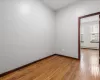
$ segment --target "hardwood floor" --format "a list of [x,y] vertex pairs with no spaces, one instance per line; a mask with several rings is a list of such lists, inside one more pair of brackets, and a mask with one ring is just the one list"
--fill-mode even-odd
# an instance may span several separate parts
[[56,55],[41,61],[31,65],[20,70],[14,72],[10,74],[0,78],[0,80],[100,80],[100,67],[98,63],[98,58],[97,54],[95,55],[94,53],[86,55],[84,52],[87,52],[83,50],[81,58],[81,61],[75,59],[59,56]]
[[[83,49],[81,49],[81,58],[80,67],[83,75],[84,72],[83,78],[84,76],[84,80],[96,80],[100,80],[100,71],[99,58],[99,50]],[[87,79],[85,79],[85,78],[86,78]]]

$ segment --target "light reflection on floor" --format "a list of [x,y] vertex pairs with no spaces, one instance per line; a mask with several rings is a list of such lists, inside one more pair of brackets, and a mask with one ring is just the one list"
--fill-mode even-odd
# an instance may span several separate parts
[[[94,75],[95,79],[93,79],[95,80],[99,80],[97,79],[95,78],[98,78],[100,78],[100,71],[99,58],[99,50],[93,50],[85,49],[81,49],[81,62],[80,64],[81,72],[86,75],[83,77],[86,77],[86,80],[89,78],[91,78],[92,75],[93,77]],[[89,75],[90,77],[87,78],[87,75]]]

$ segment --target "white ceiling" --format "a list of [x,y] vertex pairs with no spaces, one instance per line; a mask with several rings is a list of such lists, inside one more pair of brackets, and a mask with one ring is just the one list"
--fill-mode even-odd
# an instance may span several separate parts
[[76,1],[79,1],[77,0],[41,0],[50,7],[55,10],[57,10],[64,7],[69,5],[70,4]]

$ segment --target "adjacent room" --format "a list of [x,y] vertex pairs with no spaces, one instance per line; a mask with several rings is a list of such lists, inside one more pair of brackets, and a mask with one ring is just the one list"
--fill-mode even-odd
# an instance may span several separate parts
[[[92,56],[93,57],[98,57],[97,59],[99,59],[99,20],[99,15],[94,15],[96,16],[85,17],[87,18],[82,18],[80,22],[80,42],[81,44],[80,45],[81,57],[86,55],[87,58],[88,56],[88,58]],[[96,62],[98,61],[94,58],[93,58],[95,63]]]
[[100,0],[0,0],[0,80],[100,80]]

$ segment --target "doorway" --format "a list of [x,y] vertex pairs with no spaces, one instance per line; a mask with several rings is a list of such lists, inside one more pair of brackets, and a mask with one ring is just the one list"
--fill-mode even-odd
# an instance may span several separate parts
[[98,13],[95,13],[79,17],[78,22],[78,58],[81,59],[82,57],[82,55],[86,55],[87,57],[87,55],[91,57],[91,55],[94,56],[98,57],[98,60],[100,64],[100,57],[99,59],[100,55],[100,12],[96,12]]

